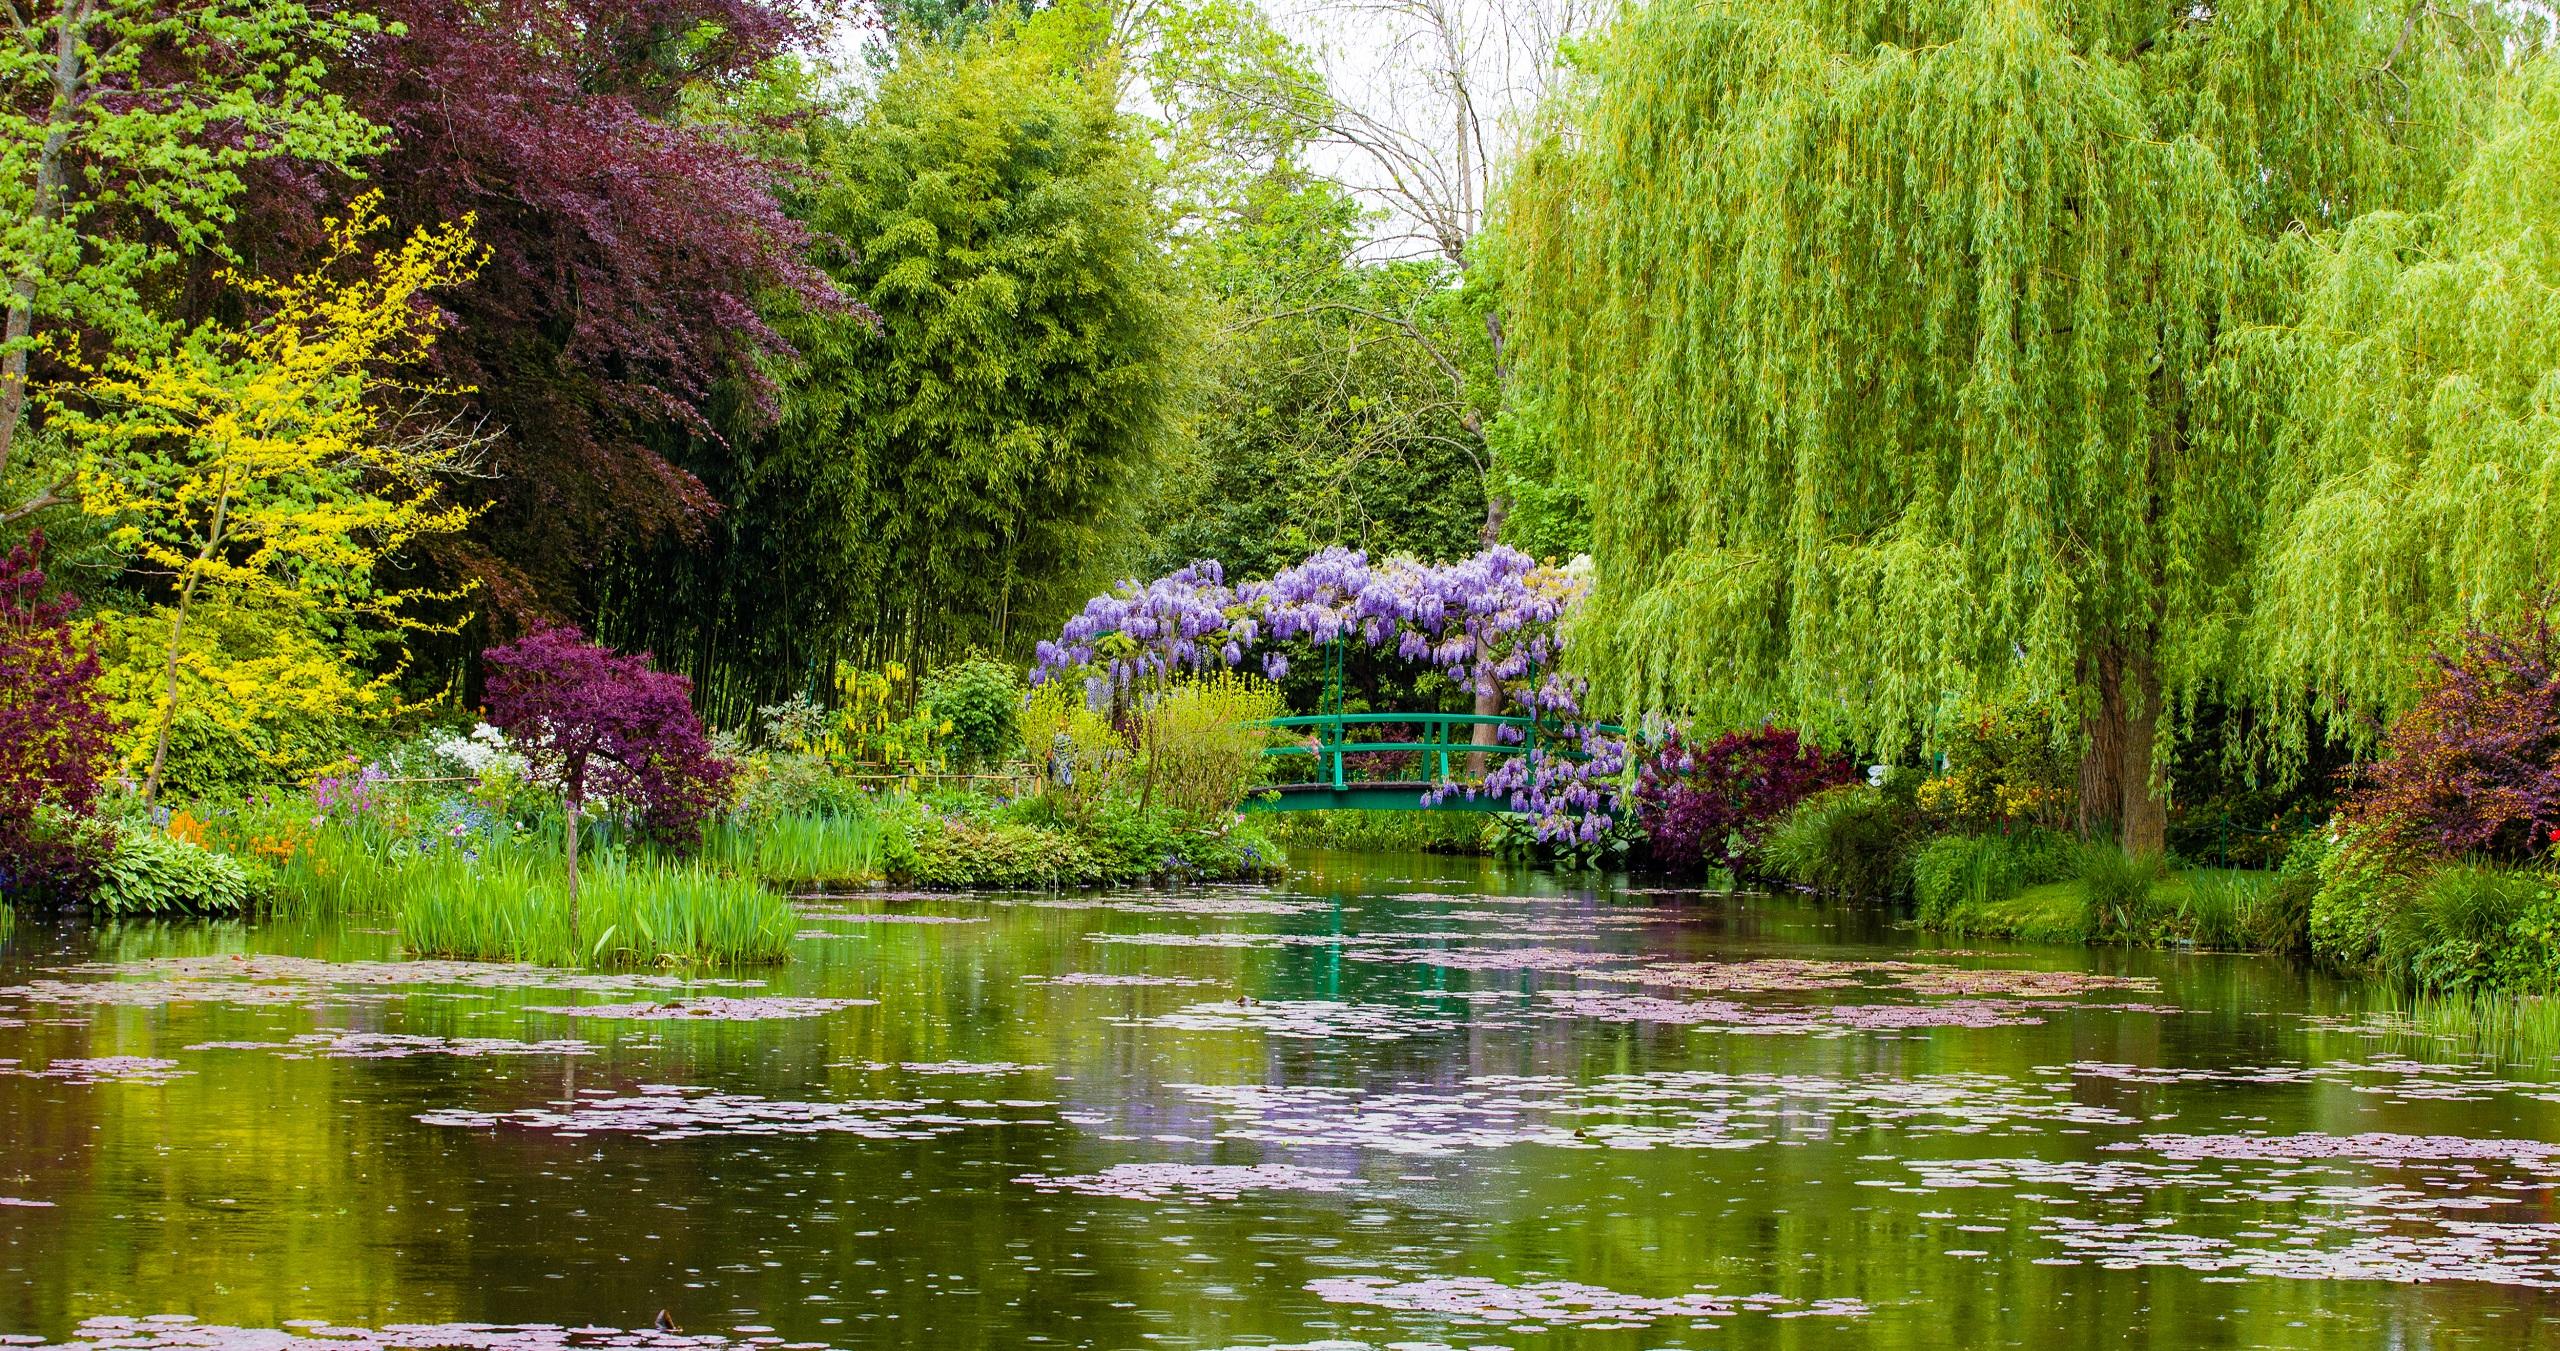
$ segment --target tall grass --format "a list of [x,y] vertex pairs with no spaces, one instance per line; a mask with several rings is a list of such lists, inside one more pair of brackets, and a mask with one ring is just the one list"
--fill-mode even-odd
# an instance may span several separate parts
[[2085,891],[2094,938],[2100,941],[2147,942],[2159,936],[2172,916],[2155,892],[2171,876],[2165,860],[2158,854],[2130,854],[2108,842],[2093,842],[2084,849],[2080,877]]
[[1923,927],[1941,928],[1964,911],[2007,899],[2030,886],[2069,877],[2079,865],[2077,844],[2056,833],[2031,828],[2007,834],[1941,836],[1922,847],[1911,862],[1917,920]]
[[765,963],[783,960],[795,923],[786,901],[754,883],[697,863],[606,855],[581,868],[579,893],[580,930],[570,934],[564,872],[555,862],[530,853],[469,859],[459,851],[443,851],[408,868],[399,928],[405,945],[423,955],[532,962],[552,966]]
[[1865,785],[1848,785],[1825,791],[1801,802],[1775,824],[1761,847],[1761,861],[1773,874],[1821,891],[1856,896],[1899,899],[1913,893],[1913,839],[1919,828],[1917,814],[1911,806]]
[[2196,869],[2185,873],[2173,909],[2175,928],[2197,947],[2232,950],[2281,947],[2284,937],[2273,931],[2270,876],[2225,870]]
[[574,941],[569,932],[565,854],[557,830],[515,831],[502,825],[471,843],[424,847],[380,837],[357,825],[319,831],[276,868],[280,909],[306,914],[365,913],[397,915],[402,941],[417,954],[571,965],[743,964],[782,961],[795,923],[783,898],[707,862],[673,860],[616,846],[582,850],[579,893],[581,924]]
[[710,864],[731,873],[781,885],[833,885],[872,880],[882,875],[887,825],[877,817],[827,814],[784,814],[753,826],[719,822],[707,832],[703,856]]

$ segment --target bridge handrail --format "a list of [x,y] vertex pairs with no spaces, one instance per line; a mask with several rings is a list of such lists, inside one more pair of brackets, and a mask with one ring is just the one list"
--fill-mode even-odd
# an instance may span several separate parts
[[1526,728],[1534,724],[1553,723],[1553,719],[1534,719],[1522,716],[1461,713],[1372,713],[1294,715],[1266,720],[1254,725],[1279,728],[1305,726],[1414,724],[1446,726],[1451,725],[1494,725]]
[[[1437,782],[1452,783],[1451,756],[1525,756],[1535,767],[1538,733],[1558,724],[1558,720],[1514,715],[1430,712],[1371,712],[1292,715],[1247,724],[1270,731],[1315,730],[1314,744],[1295,742],[1264,747],[1263,756],[1307,755],[1322,760],[1329,757],[1331,786],[1338,792],[1348,787],[1344,757],[1352,754],[1418,751],[1437,758]],[[1326,739],[1324,731],[1342,737],[1351,726],[1419,725],[1422,739],[1399,741],[1354,741]],[[1456,728],[1486,726],[1515,728],[1527,733],[1516,742],[1479,742],[1456,740]],[[1600,731],[1622,735],[1624,729],[1601,723]]]

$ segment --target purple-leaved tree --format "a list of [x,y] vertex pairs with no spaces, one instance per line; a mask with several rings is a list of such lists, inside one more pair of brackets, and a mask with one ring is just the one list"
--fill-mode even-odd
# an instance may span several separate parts
[[111,745],[111,721],[95,689],[100,673],[93,625],[72,622],[80,602],[72,595],[42,599],[44,576],[37,566],[45,543],[41,532],[0,558],[0,893],[40,886],[76,886],[94,860],[56,825],[39,819],[39,807],[76,817],[90,813]]
[[581,816],[589,800],[611,799],[630,805],[651,837],[667,843],[696,844],[730,777],[731,766],[714,754],[691,698],[691,680],[653,669],[648,654],[625,655],[589,641],[575,628],[553,626],[485,652],[487,717],[525,758],[535,779],[559,790],[566,819],[569,915],[572,942],[577,936],[577,851]]
[[1647,850],[1655,861],[1673,869],[1695,870],[1714,863],[1743,876],[1755,866],[1759,847],[1776,820],[1812,794],[1852,781],[1857,773],[1848,757],[1827,755],[1792,729],[1772,727],[1727,732],[1703,748],[1690,741],[1684,728],[1674,726],[1640,754],[1632,805],[1648,831]]
[[2419,701],[2393,724],[2381,759],[2358,770],[2359,783],[2346,802],[2346,815],[2404,847],[2447,859],[2475,853],[2518,862],[2560,849],[2560,640],[2544,612],[2517,635],[2469,630],[2458,651],[2432,655],[2433,676]]

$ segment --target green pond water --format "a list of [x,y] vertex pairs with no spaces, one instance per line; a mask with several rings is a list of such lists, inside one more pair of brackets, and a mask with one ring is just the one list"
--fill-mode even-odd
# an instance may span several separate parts
[[[261,1351],[357,1348],[770,1347],[2407,1347],[2560,1345],[2560,1087],[2545,1061],[2429,1035],[2355,990],[2270,958],[1936,944],[1866,907],[1798,898],[1634,891],[1468,859],[1307,854],[1276,886],[1065,898],[980,896],[807,902],[792,964],[705,982],[406,961],[380,921],[73,929],[22,919],[0,959],[0,1344]],[[664,1308],[683,1334],[640,1331]]]

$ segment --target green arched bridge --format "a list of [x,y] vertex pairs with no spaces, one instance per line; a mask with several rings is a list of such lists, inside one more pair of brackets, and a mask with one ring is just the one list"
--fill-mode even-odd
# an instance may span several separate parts
[[[1318,761],[1314,780],[1271,786],[1246,799],[1242,811],[1272,813],[1330,810],[1426,810],[1491,813],[1511,810],[1506,796],[1469,796],[1462,791],[1427,809],[1420,804],[1423,795],[1443,786],[1470,786],[1454,772],[1472,756],[1524,756],[1535,766],[1541,720],[1517,716],[1444,713],[1331,713],[1277,718],[1259,725],[1282,734],[1302,733],[1303,739],[1266,748],[1268,757],[1309,756]],[[1426,778],[1386,781],[1362,780],[1349,776],[1345,757],[1362,753],[1418,752]],[[1476,727],[1516,728],[1521,736],[1517,743],[1474,744]],[[1419,740],[1383,740],[1388,728],[1420,728]]]

